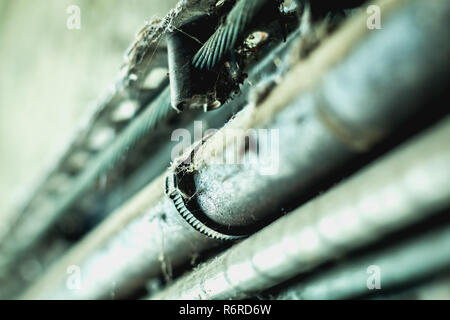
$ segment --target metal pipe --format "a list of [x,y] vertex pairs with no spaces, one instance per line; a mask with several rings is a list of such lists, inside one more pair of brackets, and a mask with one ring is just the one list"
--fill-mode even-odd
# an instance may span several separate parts
[[[200,252],[219,244],[200,234],[185,224],[168,200],[163,195],[163,177],[160,177],[140,192],[131,200],[110,216],[111,217],[78,244],[59,261],[24,294],[23,299],[109,299],[112,291],[117,298],[125,296],[145,284],[145,279],[162,276],[171,277],[173,267],[189,262],[197,256]],[[66,272],[72,266],[79,268],[82,279],[80,288],[72,288],[66,284],[71,275]]]
[[[167,34],[169,29],[180,27],[198,15],[203,15],[212,10],[215,0],[181,1],[162,19],[155,18],[143,27],[125,55],[125,61],[118,78],[105,94],[92,107],[82,126],[76,133],[51,167],[33,188],[36,189],[27,200],[11,224],[7,233],[1,236],[0,274],[11,266],[13,260],[22,254],[51,226],[46,223],[52,221],[61,214],[58,210],[64,210],[74,202],[79,194],[84,192],[96,180],[87,177],[89,170],[91,176],[99,176],[101,172],[93,173],[94,167],[90,167],[78,177],[72,188],[75,192],[64,194],[59,203],[50,205],[39,203],[41,198],[48,198],[48,203],[53,201],[45,188],[53,176],[61,172],[66,173],[67,161],[81,148],[86,146],[89,137],[97,123],[109,123],[111,114],[119,104],[129,99],[135,101],[141,106],[147,106],[162,90],[164,84],[152,90],[145,87],[145,82],[151,70],[156,67],[167,66],[164,46],[160,46],[162,37]],[[94,166],[104,168],[108,164],[98,164],[101,154],[91,161],[98,163]],[[161,112],[165,108],[158,108]],[[116,155],[117,159],[123,155]]]
[[[284,59],[286,55],[290,52],[290,49],[300,35],[300,30],[296,29],[288,38],[286,42],[275,41],[267,46],[262,54],[265,57],[260,61],[256,63],[251,63],[248,79],[241,88],[241,94],[225,104],[223,108],[213,112],[203,113],[194,116],[197,120],[202,122],[203,131],[212,128],[219,128],[237,111],[241,109],[247,102],[247,96],[252,86],[251,83],[255,83],[268,76],[273,76],[286,71],[276,66],[273,61],[276,59]],[[120,187],[118,192],[113,192],[107,197],[113,201],[107,207],[112,210],[105,209],[108,214],[120,206],[117,204],[124,202],[124,198],[128,199],[142,189],[160,174],[164,171],[171,159],[171,150],[178,142],[168,142],[159,149],[156,146],[152,154],[148,156],[148,160],[145,167],[133,174],[129,182]],[[196,128],[192,123],[187,123],[186,119],[181,118],[177,123],[178,126],[187,128],[193,136]],[[123,156],[122,152],[132,152],[129,147],[116,149],[118,159]],[[171,131],[175,129],[177,125],[170,125],[165,128],[168,136]],[[33,254],[37,259],[42,256],[41,252],[33,250]],[[136,130],[140,130],[140,126],[146,125],[144,121],[140,121],[140,125],[134,125]],[[291,29],[295,23],[294,22],[287,26]],[[25,245],[22,250],[30,250]],[[15,238],[21,238],[17,234]],[[78,182],[83,182],[83,180],[78,180]],[[80,189],[75,186],[75,190]],[[126,189],[125,195],[123,189]]]
[[35,219],[24,219],[12,229],[6,240],[1,247],[2,253],[6,258],[0,266],[5,270],[13,263],[15,257],[23,253],[40,239],[61,215],[91,187],[100,176],[117,164],[119,160],[129,149],[133,147],[138,140],[141,139],[158,124],[158,122],[170,112],[170,93],[167,87],[153,103],[149,105],[145,111],[141,113],[135,121],[131,123],[109,147],[95,158],[88,168],[79,175],[73,183],[71,190],[62,196],[54,203],[49,203],[49,207],[42,209],[34,215]]
[[[450,116],[431,130],[389,154],[321,196],[315,199],[228,250],[223,254],[186,275],[151,298],[156,299],[235,299],[248,297],[256,294],[354,249],[374,241],[399,229],[417,222],[450,205]],[[446,233],[446,242],[448,245],[448,233]]]
[[[291,184],[298,187],[295,197],[302,195],[317,183],[317,177],[323,177],[333,172],[337,167],[333,162],[345,163],[359,154],[361,149],[345,139],[342,133],[354,132],[356,120],[347,131],[340,121],[331,125],[318,110],[321,106],[313,104],[323,100],[312,99],[323,87],[319,80],[331,77],[343,56],[348,68],[367,70],[373,65],[373,60],[383,60],[383,64],[390,67],[406,54],[410,59],[401,62],[402,66],[413,68],[419,74],[429,75],[428,68],[421,60],[429,45],[433,45],[448,34],[441,28],[447,21],[441,21],[449,5],[442,1],[428,3],[421,1],[410,1],[395,14],[388,15],[391,9],[404,1],[382,1],[381,6],[391,22],[385,24],[383,29],[365,39],[367,32],[365,14],[355,18],[315,51],[311,58],[295,67],[259,108],[249,107],[235,117],[227,126],[236,126],[251,113],[254,128],[263,127],[280,129],[280,162],[283,166],[280,175],[274,175],[270,181],[266,177],[253,175],[261,180],[257,183],[261,189],[251,186],[252,194],[243,190],[248,198],[244,199],[236,188],[233,194],[217,192],[214,201],[221,204],[230,201],[233,211],[231,217],[242,213],[247,205],[265,201],[263,196],[269,185],[271,190],[283,189],[285,184],[297,179],[303,185]],[[200,234],[182,219],[172,203],[162,195],[163,179],[158,179],[118,211],[49,271],[24,297],[31,298],[96,298],[107,297],[115,282],[116,298],[130,293],[147,279],[159,276],[168,269],[179,266],[205,250],[215,246],[220,243]],[[365,121],[373,116],[380,128],[389,116],[396,119],[376,141],[385,139],[396,130],[395,124],[404,123],[410,116],[401,112],[398,118],[393,116],[390,108],[385,107],[386,100],[380,93],[380,88],[390,88],[390,103],[397,92],[396,106],[401,110],[408,110],[409,104],[403,104],[402,97],[404,86],[396,83],[397,79],[376,74],[377,86],[365,78],[373,79],[373,73],[363,72],[360,80],[366,93],[374,97],[374,104],[379,100],[385,117],[378,117],[377,106],[366,110],[362,104],[360,111],[366,115],[359,118]],[[69,265],[78,265],[84,271],[87,283],[85,289],[80,291],[70,290],[65,286],[66,270]],[[444,42],[439,50],[432,51],[433,61],[440,69],[432,83],[439,84],[443,73],[448,71],[448,61],[445,57],[449,49]],[[433,14],[437,5],[438,9],[431,24],[418,23],[419,31],[410,26],[410,13],[420,9]],[[382,46],[387,43],[389,50],[376,51],[365,59],[351,62],[354,55],[347,57],[348,52],[367,52],[360,48],[368,45],[371,49],[375,44]],[[416,77],[406,86],[413,96],[430,81],[428,77]],[[220,178],[211,174],[211,179],[203,184],[206,189],[220,191]],[[389,40],[393,29],[407,37],[409,42]],[[410,102],[412,111],[432,90],[424,92],[423,98]],[[246,174],[240,174],[241,180],[235,180],[235,186],[245,185]],[[348,87],[342,94],[349,94],[349,101],[356,97]],[[206,214],[214,216],[214,211],[204,210]],[[368,137],[365,133],[356,137]],[[304,147],[297,145],[300,140]],[[186,243],[192,244],[187,250]],[[206,167],[205,171],[214,169]],[[121,262],[116,264],[114,258]],[[303,77],[305,81],[297,81]],[[327,114],[329,120],[332,114]]]
[[395,291],[391,294],[387,294],[379,296],[374,297],[374,299],[378,299],[407,300],[450,300],[450,277],[448,271],[445,275],[439,276],[420,284],[408,289],[399,291]]
[[[385,248],[374,253],[365,255],[347,263],[342,264],[328,271],[320,273],[311,278],[305,279],[296,284],[287,287],[271,298],[283,300],[299,299],[314,300],[329,300],[376,296],[382,298],[384,294],[390,295],[394,289],[413,285],[431,276],[437,275],[450,268],[450,226],[446,226],[430,231],[423,235],[416,236],[392,247]],[[379,276],[379,280],[371,276]]]
[[[172,113],[170,109],[170,95],[179,90],[170,90],[167,86],[134,121],[122,131],[116,140],[103,152],[96,157],[90,165],[73,181],[70,191],[62,195],[51,208],[47,208],[46,212],[36,213],[37,219],[25,219],[15,226],[8,235],[5,256],[24,251],[49,229],[53,223],[57,219],[73,206],[76,201],[93,186],[99,177],[104,173],[112,169],[115,165],[126,157],[127,153],[132,152],[133,146],[149,136],[152,131],[161,121]],[[271,50],[260,63],[251,64],[248,81],[242,86],[240,96],[227,103],[224,108],[212,114],[198,115],[199,121],[205,122],[205,129],[219,127],[231,117],[233,113],[242,108],[247,103],[247,95],[251,87],[250,82],[256,82],[269,74],[273,76],[279,72],[273,62],[275,58],[279,59],[285,56],[293,42],[298,38],[300,33],[298,29],[289,38],[285,44],[274,41],[277,45],[268,46]],[[196,34],[197,29],[203,27],[204,21],[200,23],[191,24],[184,34],[179,32],[185,36],[186,32]],[[197,82],[206,81],[203,75]],[[180,69],[175,73],[182,74],[184,69]],[[170,151],[164,158],[170,159]],[[169,127],[169,131],[175,130],[173,127]],[[290,23],[290,28],[296,23]],[[185,64],[190,68],[190,58],[189,64]],[[168,162],[163,166],[167,167]]]
[[[196,202],[199,210],[215,223],[231,228],[250,228],[257,221],[269,219],[280,214],[280,206],[304,193],[319,181],[351,159],[368,150],[394,132],[423,107],[435,108],[439,105],[426,105],[430,96],[446,86],[449,75],[449,63],[450,47],[447,40],[450,36],[449,19],[450,4],[440,1],[426,4],[422,1],[410,1],[394,16],[389,16],[387,10],[382,9],[384,16],[383,29],[373,32],[331,71],[323,75],[318,86],[306,94],[301,92],[299,98],[288,103],[288,107],[280,111],[264,124],[265,129],[278,129],[281,144],[279,151],[280,165],[276,177],[262,174],[250,166],[229,164],[204,166],[193,164],[197,171],[191,175],[196,185],[196,197],[191,200]],[[292,86],[294,94],[298,95],[298,85],[289,84],[287,80],[272,93],[266,104],[276,104],[287,94],[283,86]],[[314,77],[301,69],[288,80],[301,83],[303,77]],[[328,54],[339,54],[339,47],[329,48],[324,43],[314,57],[328,49]],[[253,122],[248,129],[256,127]],[[277,188],[273,187],[276,179]]]

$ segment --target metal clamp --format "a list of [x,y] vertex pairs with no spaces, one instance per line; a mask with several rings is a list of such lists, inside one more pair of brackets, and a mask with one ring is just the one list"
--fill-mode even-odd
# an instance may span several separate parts
[[194,154],[207,138],[207,136],[193,147],[187,157],[172,167],[166,177],[165,184],[165,193],[172,201],[177,211],[184,219],[188,223],[198,231],[209,237],[220,240],[237,240],[247,237],[249,233],[242,233],[242,230],[233,230],[226,226],[219,224],[208,217],[202,211],[195,200],[196,190],[194,178],[195,171],[190,170],[191,164]]

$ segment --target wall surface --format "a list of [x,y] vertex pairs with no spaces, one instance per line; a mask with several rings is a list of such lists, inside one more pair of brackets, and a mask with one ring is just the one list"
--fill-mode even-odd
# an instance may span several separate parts
[[[123,61],[123,54],[145,22],[155,16],[163,16],[175,5],[176,0],[38,0],[0,0],[0,208],[0,228],[5,229],[14,215],[14,208],[27,196],[33,184],[37,183],[45,168],[49,166],[55,157],[68,141],[88,110],[89,105],[114,81]],[[68,14],[66,9],[71,5],[79,5],[81,12],[81,28],[77,30],[68,30],[67,25]]]

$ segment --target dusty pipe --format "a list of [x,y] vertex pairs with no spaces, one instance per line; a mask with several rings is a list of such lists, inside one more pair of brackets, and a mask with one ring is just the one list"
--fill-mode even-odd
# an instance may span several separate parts
[[[261,80],[265,76],[273,75],[281,71],[273,62],[274,59],[283,59],[288,52],[293,43],[298,39],[300,33],[298,30],[288,37],[287,42],[276,45],[269,45],[270,52],[267,53],[264,58],[253,66],[249,72],[249,77],[241,89],[242,94],[226,104],[223,108],[215,112],[203,114],[199,120],[201,120],[204,128],[214,128],[222,126],[225,121],[237,110],[241,109],[246,104],[247,96],[250,86],[249,82],[255,83]],[[166,164],[155,164],[155,159],[151,160],[149,164],[151,167],[152,172],[157,171],[162,166],[166,168],[168,163],[169,163],[171,150],[176,143],[172,142],[163,147],[166,155],[159,154],[159,157],[167,158]],[[147,179],[148,174],[144,174],[140,171],[135,174],[142,180],[142,178]],[[182,124],[182,127],[186,126],[191,131],[193,131],[193,125]],[[139,186],[135,192],[144,188],[146,184]],[[141,130],[140,127],[147,124],[144,122],[139,122],[142,124],[136,129]],[[3,292],[5,297],[10,297],[12,294]],[[160,107],[166,107],[167,103],[164,101]],[[121,196],[119,200],[115,199],[113,201],[120,201]],[[156,174],[153,178],[157,178]],[[121,149],[118,149],[120,154]],[[10,276],[8,279],[11,280]]]
[[[299,29],[288,37],[287,41],[283,43],[275,42],[267,47],[268,52],[264,54],[264,59],[252,64],[248,79],[241,88],[242,93],[237,97],[231,101],[226,103],[223,108],[217,111],[204,114],[199,118],[202,122],[204,128],[217,128],[223,125],[231,116],[236,110],[240,110],[246,103],[248,92],[251,86],[250,82],[255,83],[268,76],[276,74],[281,71],[273,62],[274,59],[284,59],[292,45],[298,38],[300,34]],[[162,168],[159,172],[163,172],[170,160],[171,149],[176,145],[175,141],[164,146],[164,150],[157,155],[158,159],[149,159],[148,167],[154,173],[152,178],[156,178],[159,174],[158,169]],[[120,186],[119,190],[128,189],[130,199],[134,188],[134,193],[144,188],[151,180],[147,172],[138,171],[134,174],[142,184],[139,186],[134,186],[129,189],[127,184]],[[116,193],[110,196],[113,200],[113,205],[116,204],[113,209],[117,208],[123,196],[118,197]],[[181,123],[180,126],[185,127],[192,132],[194,127],[192,124]],[[3,291],[5,297],[9,297],[13,294],[4,292],[10,290]],[[165,107],[168,103],[164,101],[164,104],[160,107]],[[38,257],[42,256],[38,253],[32,252]],[[145,122],[141,122],[141,125],[145,125]],[[7,280],[11,281],[10,275]],[[145,184],[143,180],[148,180]],[[31,252],[29,247],[27,252]],[[168,160],[158,163],[165,159]],[[122,148],[117,150],[121,152]],[[4,289],[6,285],[2,285]]]
[[[118,159],[122,159],[128,152],[132,152],[133,145],[146,138],[153,128],[169,111],[169,96],[178,90],[171,90],[165,89],[161,94],[138,118],[134,120],[134,124],[127,127],[111,147],[97,157],[93,164],[80,174],[75,181],[71,191],[58,199],[51,211],[42,213],[45,217],[40,217],[37,224],[35,219],[25,219],[12,230],[5,242],[1,244],[0,249],[5,250],[3,254],[9,261],[0,261],[0,270],[12,267],[13,260],[8,258],[21,254],[34,248],[31,246],[39,240],[59,218],[60,219],[93,184],[102,173],[109,170]],[[248,80],[241,88],[242,94],[224,105],[222,109],[213,113],[208,113],[200,119],[207,128],[222,126],[225,121],[237,110],[241,109],[245,104],[250,86],[249,82],[256,83],[263,77],[275,74],[280,71],[273,62],[274,59],[283,59],[291,46],[300,34],[298,30],[289,37],[286,43],[282,43],[276,47],[251,69]],[[192,29],[198,28],[198,25],[190,25],[183,35],[187,37],[186,32],[194,33]],[[191,68],[189,63],[174,73],[180,75],[184,73],[186,67]],[[194,81],[204,82],[205,75],[199,75]],[[170,160],[170,149],[175,143],[171,146],[167,145],[169,151],[164,158]],[[158,164],[159,167],[166,167],[169,162]],[[189,76],[183,76],[184,80],[179,80],[185,84]],[[181,59],[178,53],[177,57]]]
[[275,222],[256,234],[233,247],[223,254],[193,271],[151,298],[156,299],[234,299],[249,297],[278,284],[355,248],[376,240],[385,235],[424,219],[439,210],[447,208],[450,204],[450,116],[436,127],[384,157],[333,189]]
[[[435,229],[424,235],[420,235],[396,245],[346,263],[331,270],[300,282],[286,288],[272,298],[281,300],[292,299],[320,300],[343,299],[362,297],[366,297],[372,294],[383,297],[384,293],[391,294],[393,289],[411,285],[429,277],[443,272],[450,267],[450,225]],[[379,272],[379,281],[370,277]]]
[[[216,242],[201,235],[184,223],[167,199],[163,200],[161,180],[157,180],[154,184],[146,189],[123,208],[117,212],[116,218],[110,219],[71,252],[24,296],[30,298],[92,298],[107,297],[115,281],[116,298],[127,294],[148,278],[161,275],[163,267],[158,259],[161,255],[160,238],[164,233],[164,257],[163,262],[169,259],[174,267],[191,259],[192,253],[197,254],[203,250],[215,246]],[[274,123],[276,128],[285,125],[290,130],[291,136],[279,137],[293,153],[284,153],[289,157],[286,162],[293,157],[303,160],[310,165],[304,167],[303,171],[291,171],[294,176],[310,175],[310,171],[322,171],[320,164],[328,157],[334,159],[350,159],[354,154],[347,145],[318,117],[309,94],[300,97],[303,103],[297,103],[300,87],[298,81],[294,82],[283,82],[280,87],[290,86],[296,95],[291,97],[291,104],[280,113],[274,112]],[[335,50],[333,43],[339,43],[340,52],[330,50],[330,44],[326,45],[305,64],[311,68],[311,78],[320,78],[352,48],[368,32],[365,28],[366,18],[364,14],[335,35],[329,42]],[[94,282],[84,291],[70,291],[65,286],[67,267],[72,264],[80,266]],[[116,256],[122,263],[113,269],[107,268],[112,262],[108,256],[125,250],[131,250],[135,253],[126,260]],[[419,36],[419,42],[412,52],[408,51],[408,55],[414,63],[423,52],[419,44],[428,44]],[[445,45],[434,60],[444,71],[448,60],[443,61],[440,55],[445,53]],[[149,228],[157,228],[148,226],[149,220],[163,224],[158,233],[151,229],[147,230],[153,232],[137,232]],[[239,205],[243,199],[236,194],[230,198],[235,205],[237,212],[242,212]],[[297,191],[300,194],[315,183],[314,179],[305,179],[304,186]],[[299,140],[298,136],[304,132],[303,144],[309,148],[292,148]],[[378,79],[394,92],[390,77],[383,77]],[[390,54],[405,53],[401,47],[382,58],[385,60],[394,59]],[[425,84],[417,78],[412,91],[417,91]],[[387,24],[378,37],[390,38]],[[307,153],[321,143],[320,151],[325,151],[330,148],[326,153]],[[185,250],[185,243],[194,241],[193,250]],[[419,33],[426,32],[434,36],[434,28],[429,27]],[[274,179],[269,185],[281,186],[282,181]],[[213,189],[218,180],[212,179],[208,188]],[[419,63],[418,68],[427,74],[429,69],[424,69],[423,63]],[[425,2],[413,2],[414,6],[427,6]],[[412,32],[410,41],[415,42],[415,34]],[[254,199],[249,198],[246,203],[255,203]],[[373,94],[379,95],[379,91],[374,87]],[[298,78],[299,74],[293,71],[292,76]],[[316,164],[308,160],[314,156]],[[364,47],[368,39],[359,44]],[[290,102],[282,99],[278,104]],[[162,218],[164,212],[168,224]],[[104,278],[96,280],[100,273]],[[136,200],[140,204],[134,209]],[[304,119],[299,124],[296,119]],[[391,1],[396,4],[404,1]],[[365,62],[372,65],[372,60]],[[365,89],[372,90],[372,85]],[[395,15],[389,19],[397,19]],[[108,265],[102,261],[110,261]],[[261,182],[260,187],[266,188]],[[117,219],[123,221],[118,224]],[[238,115],[235,120],[240,120]]]
[[[202,251],[219,244],[203,236],[185,224],[168,201],[163,196],[163,179],[158,178],[149,186],[140,192],[130,201],[120,208],[104,223],[84,239],[64,257],[53,266],[33,287],[28,290],[22,298],[29,299],[110,299],[112,293],[115,298],[120,298],[142,286],[146,279],[163,275],[169,277],[172,272],[172,267],[187,263]],[[71,274],[67,272],[71,267],[79,270],[82,279],[80,288],[74,288],[67,284]]]
[[[392,133],[423,107],[432,92],[437,92],[448,84],[450,47],[448,43],[449,33],[450,4],[445,1],[410,1],[396,14],[391,15],[383,8],[383,29],[374,31],[340,63],[331,71],[324,75],[316,89],[290,102],[288,107],[278,113],[265,127],[279,129],[280,140],[286,147],[280,146],[280,166],[276,176],[276,188],[274,188],[274,177],[270,175],[261,176],[258,172],[247,166],[237,165],[213,165],[200,168],[193,178],[196,184],[196,201],[200,210],[216,223],[233,228],[251,227],[256,220],[263,220],[280,214],[279,208],[288,201],[307,191],[313,182],[317,182],[351,158],[369,149]],[[303,70],[290,80],[302,83],[304,77],[315,77]],[[283,94],[282,87],[269,102],[276,104]],[[325,48],[317,50],[329,50],[339,55],[339,48]],[[286,82],[278,87],[288,86]],[[431,109],[438,106],[425,106]]]

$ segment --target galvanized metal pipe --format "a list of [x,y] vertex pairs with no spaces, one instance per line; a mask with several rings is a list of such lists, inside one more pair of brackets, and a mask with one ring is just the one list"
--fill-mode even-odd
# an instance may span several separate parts
[[[162,194],[162,181],[158,178],[153,185],[148,187],[116,213],[115,218],[110,219],[71,252],[41,279],[24,297],[31,298],[96,298],[108,296],[115,281],[116,297],[128,294],[148,278],[161,275],[163,265],[167,266],[169,260],[174,268],[189,260],[192,256],[219,243],[198,233],[181,219],[173,206]],[[377,58],[390,61],[384,63],[390,68],[402,57],[407,55],[412,63],[403,62],[419,75],[423,73],[425,78],[417,77],[405,87],[413,92],[419,91],[430,81],[428,67],[420,60],[429,45],[447,35],[444,31],[435,34],[445,23],[440,18],[445,15],[446,3],[439,1],[432,4],[414,0],[401,9],[400,13],[391,15],[390,20],[399,19],[392,30],[387,23],[376,37],[372,36],[356,45],[361,37],[368,32],[365,28],[365,16],[359,17],[357,22],[338,32],[334,41],[341,45],[339,54],[330,51],[330,45],[320,50],[306,65],[316,72],[311,76],[317,79],[330,76],[335,71],[331,68],[350,50],[366,51],[360,48],[372,42],[382,46],[387,40],[390,49],[380,55],[370,55],[364,60],[355,65],[351,64],[352,59],[346,59],[348,68],[366,70]],[[319,81],[313,91],[305,91],[298,97],[298,82],[289,84],[297,94],[286,99],[283,95],[281,104],[288,107],[273,114],[274,118],[269,122],[268,128],[287,128],[284,136],[280,135],[282,155],[280,163],[292,164],[290,174],[295,177],[309,177],[297,190],[300,195],[317,182],[314,177],[327,175],[335,169],[332,160],[342,163],[355,157],[361,150],[341,137],[342,130],[337,130],[321,117],[314,103],[322,101],[312,99],[322,86]],[[397,79],[392,79],[381,74],[376,77],[379,86],[373,86],[373,81],[365,81],[363,77],[373,78],[373,73],[363,73],[361,77],[365,92],[374,97],[374,104],[380,98],[383,106],[387,101],[379,94],[381,88],[390,88],[390,103],[397,93],[396,104],[400,110],[408,110],[408,104],[402,105],[403,86],[396,86]],[[68,290],[65,285],[67,267],[72,264],[81,266],[90,281],[85,290],[79,291]],[[246,193],[247,199],[240,197],[239,193],[223,194],[229,200],[220,200],[221,192],[215,193],[217,203],[229,201],[234,208],[233,215],[242,213],[242,206],[262,200],[261,193],[252,187],[253,194]],[[419,32],[408,23],[411,10],[426,9],[433,12],[437,2],[441,15],[437,14],[431,24],[418,24],[424,29]],[[445,58],[449,46],[442,45],[440,52],[433,52],[433,62],[441,69],[431,68],[437,82],[448,70],[448,62]],[[386,113],[384,118],[370,110],[361,108],[363,124],[372,114],[381,128],[387,118],[393,117],[390,108],[380,108]],[[263,177],[257,184],[264,190],[270,185],[272,190],[288,181],[274,175],[270,181]],[[402,113],[376,141],[384,139],[395,130],[394,124],[404,123],[410,115]],[[115,255],[122,263],[115,268],[108,268],[115,252],[122,252],[126,250],[134,253],[125,260]],[[390,42],[389,34],[394,29],[411,37],[408,43],[396,41]],[[220,191],[220,180],[212,176],[206,189]],[[434,90],[424,91],[423,99],[408,102],[413,110]],[[154,244],[160,244],[162,234],[164,239],[164,248]],[[186,250],[186,243],[193,243],[192,249]],[[242,180],[236,180],[236,186],[245,181],[245,174]],[[305,148],[296,147],[300,139]],[[149,220],[161,227],[149,226]],[[328,160],[329,167],[319,167]],[[298,166],[298,161],[305,162],[305,166]],[[348,95],[352,98],[352,92],[345,90]],[[361,36],[354,36],[356,25],[356,31]],[[204,211],[213,215],[215,211]],[[350,128],[358,127],[356,122]],[[300,76],[294,72],[293,77]],[[363,134],[356,137],[367,137]],[[337,126],[341,129],[346,126]]]
[[[252,86],[251,83],[255,83],[268,76],[273,76],[286,70],[278,68],[274,61],[276,59],[283,59],[289,52],[289,50],[301,34],[299,30],[295,30],[288,38],[286,42],[282,43],[275,41],[267,46],[266,51],[262,60],[256,63],[252,63],[249,72],[248,81],[245,82],[241,89],[241,94],[215,112],[202,113],[196,116],[197,120],[202,122],[203,130],[214,128],[220,128],[234,113],[242,108],[247,102],[247,96]],[[141,190],[167,168],[171,158],[171,150],[178,142],[169,141],[160,150],[155,147],[155,151],[150,155],[145,167],[133,174],[130,181],[107,197],[112,200],[107,207],[110,210],[104,209],[109,213],[120,206],[118,204],[122,203],[124,199],[129,200],[131,196]],[[195,126],[192,123],[188,124],[184,121],[179,121],[179,126],[184,127],[193,135]],[[125,150],[125,153],[132,152],[127,148],[116,148],[117,157],[122,157]],[[147,125],[141,120],[137,125],[133,125],[134,130],[141,130],[141,127]],[[159,107],[165,111],[167,104],[165,100]],[[168,134],[176,127],[168,127]],[[75,195],[72,195],[71,200],[76,199]],[[84,184],[85,180],[78,180]],[[103,160],[108,159],[103,156]],[[42,224],[47,221],[41,221]],[[24,246],[24,250],[28,248]]]
[[[411,286],[431,276],[435,276],[450,268],[450,226],[447,225],[422,235],[415,236],[414,238],[376,252],[359,258],[355,261],[351,261],[340,265],[328,271],[320,273],[313,277],[303,280],[296,284],[289,286],[271,298],[283,300],[289,299],[324,300],[346,299],[350,298],[375,296],[382,297],[386,292],[388,296],[392,294],[392,290],[406,286]],[[379,275],[379,279],[374,278]]]
[[[410,119],[422,108],[437,109],[440,105],[426,105],[430,95],[447,86],[450,70],[448,59],[450,55],[450,46],[447,40],[450,36],[450,3],[443,1],[409,1],[395,14],[388,16],[388,10],[383,9],[383,30],[372,31],[365,40],[331,71],[323,75],[317,87],[306,94],[302,93],[264,126],[268,129],[277,128],[282,145],[279,151],[280,166],[275,178],[271,175],[262,175],[250,166],[225,164],[201,167],[193,177],[197,188],[196,199],[200,210],[216,223],[233,228],[251,227],[254,223],[280,214],[280,206],[310,189],[312,184],[316,183],[359,154],[371,149],[375,145],[393,133]],[[289,86],[285,81],[266,103],[276,104],[284,92],[282,86]],[[316,75],[304,74],[308,70],[302,70],[289,79],[294,82],[303,82],[302,77],[312,77]],[[335,51],[339,52],[337,48],[326,48]]]
[[[230,249],[223,254],[193,271],[150,298],[157,299],[235,299],[249,297],[347,252],[421,220],[440,210],[450,206],[450,116],[433,129],[389,154],[321,196],[303,206]],[[446,238],[448,244],[448,232]]]
[[[23,298],[28,299],[110,299],[112,294],[117,298],[124,297],[145,284],[145,279],[165,275],[170,278],[173,268],[183,263],[187,263],[203,250],[210,248],[220,243],[213,242],[185,224],[168,200],[163,196],[163,178],[158,178],[152,184],[141,191],[130,201],[120,208],[106,221],[74,248],[51,268],[35,285],[26,292]],[[81,277],[81,288],[75,289],[67,285],[70,276],[67,272],[71,266],[79,268]]]
[[[47,280],[50,284],[49,289],[55,282],[59,288],[56,292],[51,293],[51,289],[48,293],[39,292],[39,296],[43,297],[68,298],[90,298],[107,297],[107,292],[111,290],[111,282],[100,284],[98,273],[92,272],[92,282],[90,288],[82,291],[73,291],[65,289],[64,282],[66,275],[64,270],[69,266],[74,264],[85,265],[77,261],[71,261],[76,256],[73,251],[82,251],[85,246],[91,248],[96,245],[83,242],[49,272],[50,278],[45,275],[44,281],[39,281],[38,291],[44,291],[40,285]],[[216,246],[217,242],[198,234],[188,226],[184,226],[184,222],[180,223],[174,229],[187,228],[184,233],[179,230],[175,233],[162,231],[158,232],[149,232],[148,244],[160,242],[160,235],[164,233],[168,244],[167,255],[171,252],[177,254],[175,258],[168,257],[169,263],[176,267],[177,261],[186,262],[203,250]],[[282,44],[276,48],[250,72],[249,81],[259,81],[263,76],[276,73],[278,70],[272,60],[285,56],[290,46],[298,37],[300,33],[296,32],[288,40],[286,44]],[[246,96],[250,86],[247,82],[243,88],[243,93],[225,107],[217,111],[205,114],[201,119],[205,128],[218,127],[230,116],[233,110],[241,108],[246,103]],[[159,203],[155,205],[152,197],[146,202],[148,210],[140,212],[162,228],[168,224],[167,220],[171,220],[174,216],[178,218],[178,214],[167,200],[161,198]],[[134,207],[136,199],[141,199],[141,194],[155,194],[155,190],[163,191],[163,184],[157,177],[154,183],[148,186],[126,205],[125,208]],[[134,238],[137,242],[141,233],[134,229],[138,225],[134,224],[131,226],[123,225],[120,230],[115,231],[125,234],[127,238]],[[145,255],[153,258],[152,267],[147,265],[144,269],[149,269],[149,277],[161,272],[160,263],[154,258],[160,256],[160,253],[151,254],[147,251]],[[121,291],[127,292],[131,291],[130,279],[126,276],[129,272],[123,269],[124,290],[117,289],[116,296],[120,296]],[[130,212],[122,207],[118,209],[118,214],[126,215]],[[165,222],[160,219],[162,213],[161,208],[165,208],[164,216],[168,217]],[[187,242],[192,244],[189,250],[180,250],[180,246],[184,248]],[[139,229],[145,229],[146,223],[140,224]],[[141,261],[135,261],[134,266],[141,266]],[[103,234],[102,228],[93,234]],[[103,279],[109,279],[104,269]],[[168,146],[170,150],[176,143],[172,142]],[[116,281],[115,287],[119,288],[120,281]],[[153,249],[158,251],[162,249],[157,246]],[[106,254],[102,249],[98,255]],[[170,159],[170,154],[166,154],[165,158]],[[144,279],[148,276],[140,276],[139,279]],[[146,251],[145,246],[139,248]],[[188,128],[192,133],[194,128]],[[173,227],[164,227],[169,230]],[[97,256],[99,264],[101,259]],[[139,215],[135,211],[133,215]],[[109,220],[105,225],[109,225]],[[100,238],[95,236],[96,240]],[[33,297],[34,293],[29,296]]]
[[[34,219],[25,219],[19,223],[9,232],[8,237],[0,247],[4,256],[13,257],[22,253],[29,248],[64,214],[75,205],[76,201],[92,187],[100,176],[113,169],[116,164],[126,158],[127,154],[133,151],[133,146],[149,136],[155,127],[173,112],[170,108],[170,88],[166,87],[134,121],[120,133],[117,139],[103,152],[96,157],[90,165],[74,179],[70,191],[62,195],[41,212],[33,213]],[[247,83],[242,86],[240,95],[226,104],[221,110],[211,113],[198,116],[198,120],[205,122],[204,129],[219,127],[231,117],[233,113],[241,109],[247,102],[247,96],[253,82],[257,82],[264,77],[276,74],[280,71],[273,62],[274,59],[281,59],[286,55],[293,42],[299,37],[300,33],[298,29],[288,39],[286,43],[277,43],[267,47],[273,50],[269,51],[261,62],[252,64]],[[165,155],[159,157],[164,157],[168,162],[158,163],[159,168],[167,167],[170,161],[170,152],[166,152],[170,145],[176,144],[168,142],[164,151]],[[6,269],[13,259],[0,263],[0,268]],[[156,175],[152,173],[152,179],[164,170],[160,170]],[[184,73],[180,68],[176,73]],[[195,79],[201,81],[205,79]]]

